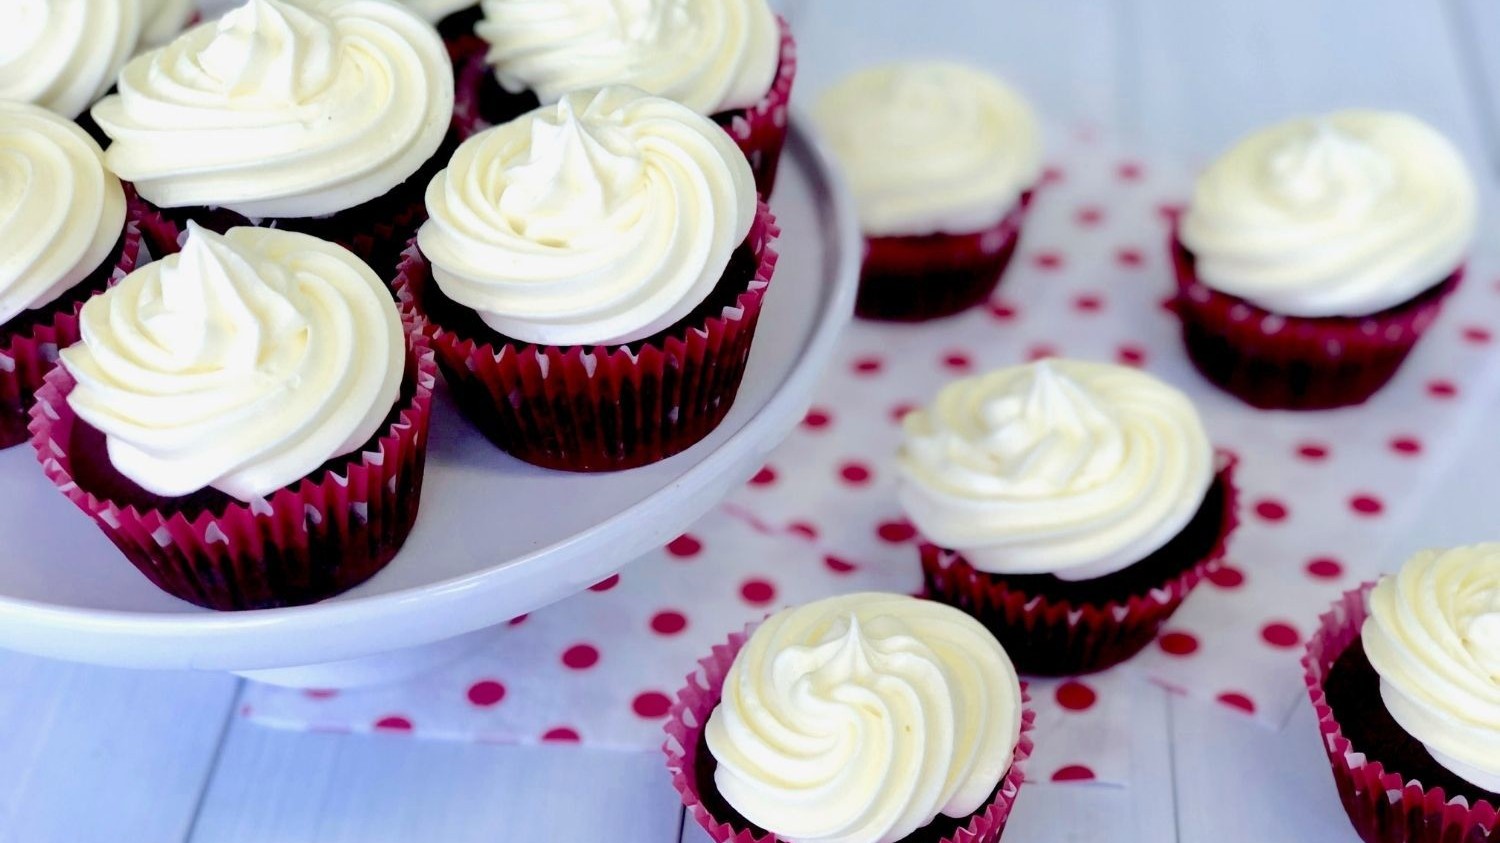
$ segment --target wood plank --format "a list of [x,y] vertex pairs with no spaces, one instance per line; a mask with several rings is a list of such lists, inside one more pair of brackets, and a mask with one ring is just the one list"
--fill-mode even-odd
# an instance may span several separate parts
[[232,726],[191,839],[195,843],[209,843],[427,841],[450,843],[492,843],[499,840],[577,840],[674,841],[679,834],[681,809],[659,753],[624,753],[559,746],[541,747],[502,746],[419,740],[403,735],[349,735],[285,732],[236,721]]
[[0,759],[0,841],[32,843],[85,843],[133,840],[169,843],[184,841],[237,692],[238,680],[221,674],[146,672],[71,664],[0,651]]

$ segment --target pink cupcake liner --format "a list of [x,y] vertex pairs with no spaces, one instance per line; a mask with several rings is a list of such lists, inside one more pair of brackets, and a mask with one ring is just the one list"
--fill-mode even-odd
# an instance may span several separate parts
[[[744,631],[732,634],[726,643],[714,647],[709,655],[699,661],[699,669],[687,677],[686,687],[679,691],[669,713],[665,728],[668,737],[663,747],[673,784],[688,811],[716,843],[781,843],[781,837],[747,828],[739,828],[714,816],[706,804],[700,788],[699,758],[703,747],[702,734],[712,712],[720,701],[723,684],[736,655],[745,644],[754,629],[752,625]],[[1022,683],[1023,714],[1020,734],[1011,766],[1002,779],[990,801],[969,817],[966,823],[954,833],[941,838],[941,843],[993,843],[999,839],[1009,818],[1016,797],[1025,779],[1022,767],[1034,748],[1030,735],[1035,718],[1026,684]]]
[[28,327],[0,340],[0,450],[28,441],[29,409],[47,374],[56,365],[59,350],[80,341],[78,316],[86,299],[120,280],[150,258],[144,249],[139,220],[133,212],[135,205],[132,201],[121,236],[113,256],[70,291],[44,309],[37,320]]
[[919,548],[927,596],[970,613],[991,631],[1011,655],[1020,673],[1039,676],[1070,676],[1100,671],[1125,661],[1146,647],[1197,584],[1222,564],[1229,538],[1238,524],[1238,491],[1234,484],[1235,458],[1221,454],[1217,481],[1223,486],[1225,502],[1211,551],[1169,579],[1102,603],[1069,601],[1029,595],[1009,585],[1005,579],[976,570],[959,553],[926,543]]
[[404,315],[431,340],[447,385],[465,416],[499,448],[527,462],[547,468],[585,472],[613,471],[652,463],[679,453],[707,436],[724,419],[737,395],[768,286],[779,258],[772,245],[780,229],[763,201],[747,241],[758,264],[733,306],[693,327],[678,327],[630,346],[557,347],[510,343],[500,346],[463,337],[428,318],[423,304],[430,279],[430,266],[415,246],[409,249],[393,284]]
[[1407,781],[1399,773],[1386,771],[1380,762],[1370,761],[1347,739],[1325,695],[1324,682],[1339,657],[1358,640],[1367,614],[1367,597],[1376,584],[1368,583],[1347,593],[1320,617],[1321,626],[1309,641],[1302,661],[1306,686],[1319,721],[1319,728],[1341,800],[1355,829],[1366,843],[1482,843],[1500,839],[1500,814],[1495,806],[1481,800],[1470,807],[1462,797],[1447,799],[1442,788],[1424,789],[1418,781]]
[[61,365],[49,373],[32,410],[31,437],[46,476],[76,505],[89,515],[130,561],[159,588],[186,601],[215,610],[258,609],[312,603],[351,588],[373,576],[398,553],[416,519],[420,497],[436,368],[433,353],[419,334],[412,334],[406,364],[407,397],[387,429],[365,449],[259,501],[230,503],[219,513],[204,511],[192,516],[122,505],[81,487],[74,477],[74,460],[108,460],[106,453],[74,453],[76,417],[66,399],[76,383]]
[[939,233],[921,236],[867,237],[855,312],[861,318],[884,321],[917,322],[954,315],[988,300],[998,285],[1015,252],[1033,191],[1024,192],[1016,206],[1000,221],[986,229],[966,234]]
[[1283,316],[1269,312],[1241,298],[1211,289],[1197,279],[1195,260],[1173,233],[1171,247],[1178,286],[1169,306],[1181,319],[1186,350],[1195,367],[1211,382],[1256,408],[1311,410],[1362,404],[1393,377],[1419,339],[1437,318],[1444,300],[1457,288],[1465,272],[1462,266],[1441,282],[1407,302],[1369,316],[1313,318]]

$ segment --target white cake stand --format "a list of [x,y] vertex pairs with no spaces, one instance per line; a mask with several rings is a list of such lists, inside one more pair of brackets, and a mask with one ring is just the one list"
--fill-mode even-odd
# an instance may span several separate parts
[[124,667],[231,671],[263,681],[307,687],[340,687],[398,679],[460,654],[496,625],[580,591],[679,534],[750,476],[804,415],[841,329],[850,318],[861,254],[853,212],[819,145],[802,122],[794,120],[772,206],[781,220],[780,263],[762,315],[743,386],[727,419],[710,437],[681,455],[651,466],[614,474],[582,475],[536,469],[498,452],[470,427],[442,395],[435,410],[421,515],[400,556],[372,580],[344,594],[312,606],[228,613],[205,611],[158,591],[124,559],[93,524],[44,479],[29,445],[0,452],[0,647],[61,659]]

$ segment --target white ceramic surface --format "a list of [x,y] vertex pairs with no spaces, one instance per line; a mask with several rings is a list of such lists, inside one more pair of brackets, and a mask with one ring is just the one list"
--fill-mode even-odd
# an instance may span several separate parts
[[538,470],[498,452],[467,424],[442,395],[436,407],[420,518],[403,551],[383,572],[356,589],[313,606],[231,613],[205,611],[158,591],[123,558],[95,527],[43,478],[31,449],[23,445],[0,454],[0,647],[51,657],[124,667],[262,671],[355,660],[443,641],[499,623],[582,590],[680,533],[761,466],[766,455],[803,417],[841,329],[851,315],[861,249],[850,206],[805,122],[794,122],[772,206],[782,222],[781,261],[762,316],[744,384],[727,419],[709,438],[675,458],[639,469],[600,476]]

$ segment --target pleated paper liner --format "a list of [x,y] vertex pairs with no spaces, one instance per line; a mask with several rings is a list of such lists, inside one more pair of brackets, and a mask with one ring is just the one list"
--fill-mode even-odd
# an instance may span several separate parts
[[[781,843],[781,838],[747,823],[718,793],[713,776],[715,766],[704,739],[704,727],[721,698],[723,684],[733,662],[754,628],[732,634],[726,643],[714,647],[710,654],[699,661],[699,668],[687,678],[687,684],[677,695],[665,725],[667,737],[663,747],[672,781],[688,811],[716,843]],[[1001,836],[1024,778],[1023,765],[1034,749],[1030,735],[1035,718],[1027,688],[1022,684],[1023,713],[1020,734],[1011,765],[988,802],[969,817],[957,819],[940,816],[930,824],[905,838],[904,843],[994,843]]]
[[137,209],[132,197],[120,237],[113,250],[92,273],[56,300],[41,308],[24,312],[0,327],[0,450],[27,442],[30,407],[47,374],[56,365],[59,350],[80,341],[78,315],[86,300],[124,277],[150,258],[144,249]]
[[1020,673],[1038,676],[1068,676],[1100,671],[1129,659],[1155,639],[1164,624],[1198,583],[1221,564],[1229,539],[1239,522],[1234,457],[1220,454],[1220,469],[1200,511],[1181,533],[1145,560],[1114,574],[1093,580],[1070,582],[1047,576],[999,576],[976,570],[959,553],[924,543],[920,552],[927,596],[964,610],[985,625],[1002,644]]
[[1027,190],[1007,216],[985,230],[964,234],[939,233],[920,236],[867,237],[855,313],[865,319],[900,322],[919,322],[954,315],[987,301],[996,289],[1015,252],[1033,192]]
[[[403,314],[429,336],[449,390],[468,419],[499,448],[527,462],[547,468],[586,472],[619,470],[652,463],[679,453],[707,436],[726,416],[738,392],[767,289],[777,264],[775,220],[762,201],[749,236],[711,299],[728,300],[717,313],[693,315],[659,335],[627,346],[557,347],[523,344],[496,335],[480,340],[472,332],[484,329],[476,314],[448,301],[431,280],[429,264],[414,244],[407,252],[394,285]],[[468,327],[453,324],[460,316],[470,323]]]
[[[1441,787],[1427,788],[1395,771],[1387,771],[1380,762],[1370,760],[1346,738],[1335,711],[1329,706],[1323,685],[1339,657],[1358,641],[1367,615],[1367,597],[1375,584],[1369,583],[1342,596],[1321,619],[1321,628],[1310,638],[1303,661],[1305,683],[1319,721],[1319,729],[1341,800],[1356,831],[1366,843],[1483,843],[1500,840],[1500,816],[1495,805],[1480,800],[1471,805],[1462,797],[1448,798]],[[1382,705],[1378,697],[1369,704]]]
[[77,418],[65,399],[76,384],[64,366],[55,367],[38,393],[31,424],[32,440],[47,477],[99,526],[129,560],[160,589],[189,602],[216,610],[256,609],[308,604],[338,594],[372,577],[396,555],[417,519],[436,370],[433,353],[419,334],[411,334],[401,395],[384,430],[358,452],[330,461],[303,480],[248,504],[208,491],[219,498],[201,506],[165,506],[142,503],[153,498],[110,467],[103,436]]
[[1445,299],[1456,289],[1464,274],[1463,266],[1434,286],[1405,303],[1368,316],[1312,318],[1285,316],[1271,313],[1243,299],[1211,289],[1197,279],[1194,258],[1174,235],[1170,245],[1178,286],[1169,306],[1181,319],[1185,346],[1192,363],[1208,380],[1252,406],[1264,409],[1324,409],[1361,404],[1391,380],[1424,332],[1435,322]]
[[[727,131],[746,155],[754,173],[758,191],[762,197],[769,197],[773,189],[789,125],[789,104],[797,67],[796,45],[787,22],[778,16],[780,39],[780,62],[771,86],[763,98],[748,108],[717,113],[710,117]],[[516,118],[538,107],[540,103],[533,92],[510,93],[500,86],[485,59],[486,50],[470,52],[464,66],[457,68],[457,92],[454,123],[463,138]]]

